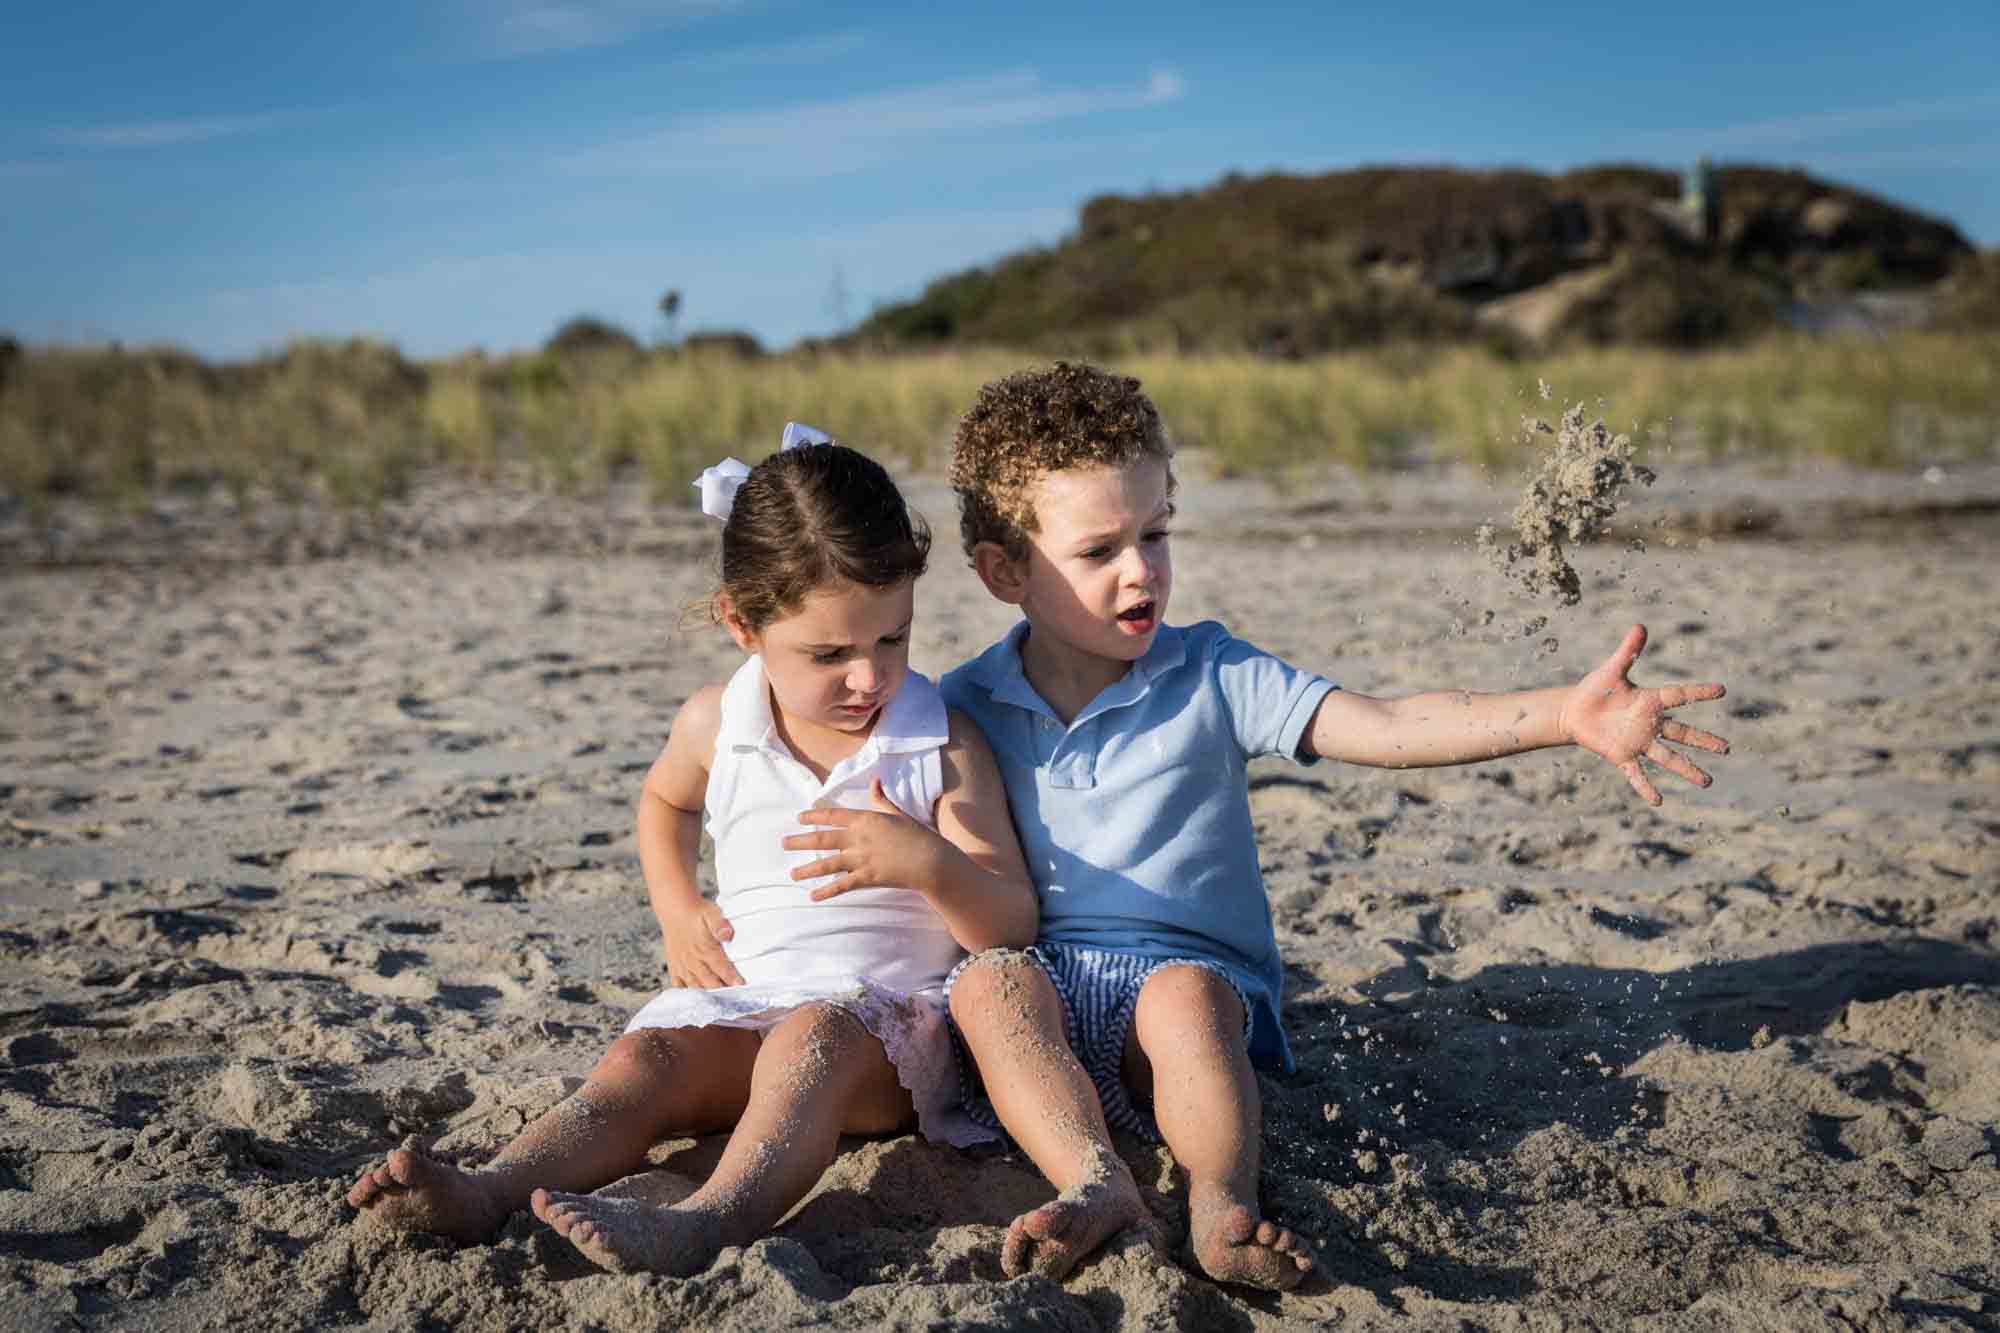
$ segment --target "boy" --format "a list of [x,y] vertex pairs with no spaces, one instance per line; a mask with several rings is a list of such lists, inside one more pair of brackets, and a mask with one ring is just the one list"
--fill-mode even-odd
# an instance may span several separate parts
[[1726,753],[1722,739],[1664,718],[1664,709],[1723,696],[1720,684],[1637,689],[1625,678],[1645,639],[1636,625],[1610,659],[1573,687],[1498,695],[1443,692],[1381,700],[1343,691],[1229,636],[1220,625],[1167,626],[1174,477],[1158,414],[1135,380],[1064,363],[989,383],[958,427],[951,469],[965,549],[986,588],[1025,617],[1002,641],[943,678],[946,700],[980,724],[998,761],[1041,906],[1041,937],[1029,953],[993,951],[962,962],[948,985],[949,1006],[998,1119],[1059,1191],[1058,1199],[1014,1222],[1002,1257],[1005,1268],[1060,1276],[1114,1232],[1145,1219],[1135,1182],[1110,1145],[1108,1124],[1163,1139],[1189,1176],[1190,1250],[1211,1278],[1282,1291],[1310,1271],[1309,1240],[1259,1217],[1260,1107],[1253,1068],[1288,1072],[1294,1067],[1278,1018],[1281,970],[1250,819],[1245,762],[1259,753],[1397,767],[1467,763],[1559,744],[1580,744],[1619,766],[1641,797],[1659,803],[1639,757],[1704,787],[1711,779],[1664,740]]

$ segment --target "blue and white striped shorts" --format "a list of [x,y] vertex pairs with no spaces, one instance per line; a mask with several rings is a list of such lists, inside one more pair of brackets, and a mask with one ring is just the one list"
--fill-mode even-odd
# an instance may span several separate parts
[[[1157,1143],[1160,1138],[1148,1098],[1141,1105],[1122,1078],[1123,1058],[1140,993],[1146,981],[1161,968],[1186,965],[1212,972],[1229,984],[1245,1012],[1244,1041],[1250,1035],[1250,1002],[1223,967],[1209,960],[1189,957],[1146,957],[1044,941],[1021,951],[1047,975],[1062,1005],[1066,1041],[1096,1089],[1107,1124]],[[976,1067],[954,1022],[951,1029],[960,1069],[966,1111],[976,1124],[1003,1130],[981,1085]],[[944,983],[947,1008],[952,985],[973,957],[956,965]]]

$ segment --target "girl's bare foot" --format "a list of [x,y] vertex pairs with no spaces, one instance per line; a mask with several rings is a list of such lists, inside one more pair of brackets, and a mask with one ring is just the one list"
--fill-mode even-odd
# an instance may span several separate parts
[[424,1157],[415,1139],[406,1139],[401,1147],[390,1152],[383,1163],[363,1174],[346,1194],[347,1201],[365,1216],[391,1228],[438,1234],[463,1243],[484,1240],[500,1227],[512,1210],[479,1175]]
[[678,1208],[660,1208],[637,1199],[573,1194],[536,1189],[529,1204],[535,1216],[562,1235],[593,1263],[613,1272],[649,1271],[676,1277],[691,1276],[706,1269],[723,1247],[715,1220],[703,1212]]
[[1288,1229],[1259,1218],[1254,1208],[1215,1192],[1192,1191],[1190,1202],[1190,1246],[1201,1269],[1214,1280],[1278,1291],[1289,1290],[1303,1280],[1313,1266],[1308,1241]]
[[1009,1227],[1002,1249],[1002,1270],[1010,1277],[1032,1271],[1059,1281],[1069,1274],[1079,1262],[1117,1233],[1133,1225],[1145,1226],[1157,1248],[1161,1238],[1128,1171],[1120,1170],[1104,1179],[1088,1180],[1063,1192],[1056,1199],[1015,1219]]

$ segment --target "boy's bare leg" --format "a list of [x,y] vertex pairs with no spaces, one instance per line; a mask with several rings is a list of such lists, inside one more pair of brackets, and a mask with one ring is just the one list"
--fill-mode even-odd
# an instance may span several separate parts
[[1155,1115],[1163,1138],[1190,1178],[1190,1247],[1203,1270],[1213,1279],[1284,1291],[1298,1284],[1313,1265],[1307,1240],[1260,1217],[1257,1192],[1261,1144],[1261,1104],[1243,1036],[1244,1010],[1229,983],[1204,968],[1174,965],[1155,972],[1141,988],[1123,1070],[1129,1086],[1152,1090]]
[[616,1271],[645,1270],[682,1277],[704,1270],[723,1247],[746,1244],[766,1234],[808,1192],[835,1157],[840,1133],[884,1133],[908,1121],[913,1107],[882,1047],[857,1019],[836,1007],[815,1005],[792,1014],[765,1035],[751,1075],[748,1102],[711,1177],[697,1192],[665,1209],[636,1200],[603,1198],[535,1189],[531,1201],[534,1213],[600,1266]]
[[699,1029],[644,1029],[617,1038],[577,1091],[529,1125],[486,1166],[469,1171],[427,1158],[410,1140],[359,1178],[345,1197],[363,1215],[395,1228],[436,1233],[464,1242],[487,1238],[514,1212],[526,1207],[536,1186],[591,1190],[640,1168],[653,1144],[676,1132],[708,1132],[736,1122],[747,1097],[759,1040],[754,1032],[713,1026]]
[[1021,953],[998,951],[970,963],[952,984],[951,1009],[1000,1121],[1059,1193],[1056,1199],[1012,1221],[1003,1247],[1002,1268],[1010,1277],[1031,1270],[1059,1280],[1107,1239],[1131,1225],[1152,1222],[1128,1167],[1113,1149],[1097,1092],[1066,1042],[1060,999],[1042,969]]

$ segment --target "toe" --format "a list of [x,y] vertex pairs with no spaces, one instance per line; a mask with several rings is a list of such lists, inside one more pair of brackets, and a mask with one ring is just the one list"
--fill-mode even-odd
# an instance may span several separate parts
[[1022,1220],[1023,1228],[1031,1235],[1042,1240],[1059,1240],[1072,1229],[1075,1219],[1072,1210],[1062,1206],[1059,1202],[1049,1204],[1025,1216]]
[[396,1186],[396,1182],[389,1176],[386,1165],[377,1165],[361,1175],[347,1194],[348,1203],[358,1207],[365,1206],[390,1189]]
[[1018,1219],[1009,1228],[1003,1242],[1001,1260],[1003,1273],[1009,1278],[1020,1276],[1028,1269],[1033,1242]]

